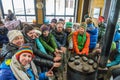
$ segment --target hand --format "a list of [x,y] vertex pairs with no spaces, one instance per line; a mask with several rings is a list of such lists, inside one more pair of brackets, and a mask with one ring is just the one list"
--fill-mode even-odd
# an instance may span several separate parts
[[64,52],[62,53],[66,53],[66,48],[64,47],[59,48]]
[[56,62],[52,65],[55,67],[57,67],[61,66],[61,63],[60,62]]
[[48,71],[47,73],[46,71],[46,76],[48,77],[52,77],[53,76],[53,72],[52,71]]
[[57,57],[61,57],[61,54],[56,52],[54,52],[55,56]]
[[56,48],[55,51],[57,54],[59,50]]
[[54,59],[55,63],[56,61],[60,61],[61,59],[61,57],[60,56],[56,56]]
[[77,54],[81,55],[83,53],[80,52]]

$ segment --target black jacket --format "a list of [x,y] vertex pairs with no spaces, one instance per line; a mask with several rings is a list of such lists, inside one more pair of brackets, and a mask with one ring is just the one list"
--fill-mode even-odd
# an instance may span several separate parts
[[19,47],[13,44],[9,43],[8,44],[4,44],[1,51],[0,58],[4,57],[6,59],[11,59],[12,57],[17,51]]

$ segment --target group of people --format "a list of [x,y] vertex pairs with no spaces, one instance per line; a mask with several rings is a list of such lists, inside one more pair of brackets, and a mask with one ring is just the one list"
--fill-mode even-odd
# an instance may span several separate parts
[[94,23],[92,19],[93,18],[87,17],[89,18],[86,18],[85,22],[79,23],[65,22],[65,20],[61,19],[60,18],[58,22],[57,19],[52,19],[50,24],[49,25],[46,21],[39,29],[35,29],[32,25],[28,24],[24,24],[23,29],[21,30],[10,30],[7,34],[8,40],[9,38],[9,43],[3,45],[0,56],[0,58],[5,58],[1,61],[0,68],[0,79],[3,80],[65,80],[63,79],[62,79],[64,75],[62,73],[65,68],[65,66],[67,63],[70,57],[70,56],[79,55],[90,55],[95,49],[98,41],[99,27],[95,27]]

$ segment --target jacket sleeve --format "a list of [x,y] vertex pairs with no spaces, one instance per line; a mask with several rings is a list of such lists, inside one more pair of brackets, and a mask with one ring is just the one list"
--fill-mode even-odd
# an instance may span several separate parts
[[39,50],[43,53],[47,54],[46,50],[45,49],[38,38],[36,38],[35,41]]
[[35,64],[42,66],[44,66],[45,64],[45,66],[48,65],[46,66],[52,67],[53,65],[53,61],[47,60],[42,58],[37,57],[35,58],[34,58],[33,62],[34,60]]
[[50,40],[53,47],[55,50],[57,47],[57,45],[54,37],[51,33],[51,39]]
[[35,55],[41,57],[39,58],[44,58],[50,60],[52,60],[53,62],[54,57],[48,54],[44,54],[35,47],[31,47],[33,48],[33,51]]
[[41,43],[43,44],[44,48],[52,53],[54,52],[54,48],[53,48],[40,38]]
[[66,45],[67,35],[65,32],[63,41],[62,46],[63,47]]
[[78,32],[74,32],[73,35],[72,39],[73,41],[73,48],[77,55],[79,53],[78,44],[77,40]]
[[39,80],[47,80],[49,78],[45,75],[46,73],[45,71],[44,73],[40,73],[39,76]]
[[107,67],[113,66],[119,64],[120,62],[120,53],[118,53],[118,54],[115,59],[115,60],[107,64]]
[[85,54],[88,55],[90,42],[90,36],[86,31],[86,38],[87,36],[86,41],[84,47],[81,52],[83,53],[87,53]]

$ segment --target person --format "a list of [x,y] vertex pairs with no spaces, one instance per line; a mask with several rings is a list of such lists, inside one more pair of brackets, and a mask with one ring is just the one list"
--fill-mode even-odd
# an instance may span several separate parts
[[0,58],[4,58],[5,61],[7,61],[7,59],[11,59],[14,54],[15,54],[19,47],[23,45],[24,43],[24,38],[22,33],[20,32],[22,31],[16,30],[12,30],[8,31],[8,32],[7,36],[9,40],[9,43],[4,45],[3,46],[1,51]]
[[90,36],[89,33],[86,32],[86,27],[87,27],[86,23],[81,23],[79,29],[73,33],[73,39],[72,37],[73,43],[73,50],[74,50],[76,54],[83,55],[88,55],[89,51],[90,40]]
[[63,22],[59,22],[56,24],[56,28],[52,33],[54,37],[58,47],[58,49],[62,51],[64,53],[60,55],[62,56],[62,58],[61,63],[62,61],[62,64],[60,68],[59,69],[59,77],[61,77],[62,79],[63,74],[62,73],[64,69],[67,62],[66,59],[67,58],[66,55],[67,54],[66,51],[66,43],[67,35],[64,31],[64,23]]
[[67,54],[67,62],[69,60],[70,56],[73,51],[73,42],[72,38],[73,34],[73,29],[72,31],[73,23],[71,22],[66,22],[65,25],[65,33],[67,34],[66,45],[66,46],[68,50],[66,51],[68,51]]
[[87,30],[86,30],[90,35],[90,41],[89,52],[91,52],[95,49],[98,39],[98,28],[94,26],[93,21],[91,18],[86,18],[86,20],[85,20],[87,24]]
[[[50,72],[38,73],[35,65],[32,60],[33,60],[34,56],[35,57],[34,55],[31,47],[24,44],[24,45],[21,46],[12,58],[12,59],[9,60],[9,62],[6,62],[3,64],[1,65],[0,74],[1,72],[0,77],[0,79],[3,80],[44,80],[48,78],[49,76],[53,76],[53,72],[51,70]],[[3,65],[6,64],[8,65]]]
[[105,20],[103,16],[100,16],[98,19],[98,26],[99,30],[98,35],[98,43],[102,44],[103,39],[105,35],[106,29],[106,25]]
[[58,48],[59,49],[63,51],[65,54],[66,51],[66,47],[65,49],[66,43],[67,34],[65,33],[63,27],[64,29],[64,24],[62,22],[58,22],[56,25],[56,28],[52,33],[55,38]]
[[12,12],[9,8],[7,16],[5,20],[6,21],[11,21],[16,20],[16,16],[15,16],[13,12],[12,14]]
[[[112,42],[112,46],[115,48],[112,49],[111,47],[112,51],[115,50],[113,51],[115,52],[111,52],[110,57],[110,62],[107,63],[106,67],[108,67],[108,69],[107,73],[105,77],[105,79],[108,79],[109,80],[112,74],[114,74],[113,78],[114,77],[115,79],[115,75],[116,77],[118,73],[119,75],[120,73],[117,72],[119,70],[120,68],[120,41],[118,44],[118,48],[116,48],[116,43],[114,42]],[[116,71],[117,73],[116,75]]]
[[56,20],[55,18],[51,20],[50,27],[50,32],[51,32],[56,28],[57,18]]
[[56,53],[59,51],[56,43],[55,40],[54,36],[50,33],[50,30],[48,26],[46,25],[42,25],[41,28],[42,34],[39,38],[39,39],[43,45],[48,54],[49,54],[53,56],[55,56],[55,52]]
[[7,36],[8,30],[5,26],[0,26],[0,48],[4,45],[2,44],[7,44],[9,41]]

